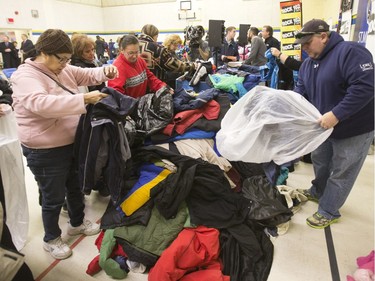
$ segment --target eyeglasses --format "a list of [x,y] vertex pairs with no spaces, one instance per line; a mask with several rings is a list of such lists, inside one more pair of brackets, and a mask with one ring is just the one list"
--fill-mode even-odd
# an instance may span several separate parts
[[129,51],[131,52],[127,52],[125,53],[129,56],[138,55],[139,53],[139,51],[134,51],[136,52],[133,51]]
[[57,55],[58,54],[53,54],[53,56],[54,56],[58,59],[60,64],[68,64],[71,60],[71,58],[63,58]]
[[296,34],[295,37],[296,39],[300,39],[306,36],[314,35],[317,34],[321,34],[321,32],[300,32]]

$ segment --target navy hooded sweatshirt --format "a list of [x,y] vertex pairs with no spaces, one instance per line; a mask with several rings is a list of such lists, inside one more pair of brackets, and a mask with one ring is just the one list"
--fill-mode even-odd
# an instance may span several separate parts
[[302,95],[308,100],[323,114],[332,111],[339,121],[330,137],[339,139],[351,137],[363,134],[374,130],[374,65],[371,53],[363,46],[355,42],[346,42],[337,32],[331,32],[330,38],[325,48],[317,59],[308,58],[303,63],[300,69],[297,85],[294,90]]

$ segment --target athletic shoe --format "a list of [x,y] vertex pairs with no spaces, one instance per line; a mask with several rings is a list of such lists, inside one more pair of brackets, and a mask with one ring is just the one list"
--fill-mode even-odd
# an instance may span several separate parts
[[49,252],[53,258],[58,259],[60,260],[65,259],[72,255],[72,251],[66,243],[62,241],[61,236],[60,236],[55,239],[43,243],[43,247],[45,251]]
[[68,234],[72,236],[75,235],[84,234],[88,236],[94,235],[99,233],[100,231],[99,224],[93,223],[91,221],[84,219],[82,224],[80,226],[74,227],[69,224],[68,229]]
[[317,212],[310,217],[306,219],[306,222],[310,227],[318,229],[322,229],[338,221],[338,218],[329,219],[325,217]]
[[201,78],[208,74],[206,67],[201,63],[198,63],[199,66],[197,68],[192,78],[189,83],[190,86],[194,86],[198,84]]
[[314,202],[319,203],[319,198],[316,197],[311,194],[310,189],[296,189],[297,191],[301,193],[305,196],[306,196],[309,201],[313,201]]

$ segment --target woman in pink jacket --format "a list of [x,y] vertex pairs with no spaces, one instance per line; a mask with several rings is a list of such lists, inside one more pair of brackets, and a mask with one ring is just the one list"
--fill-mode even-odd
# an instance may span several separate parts
[[45,233],[43,247],[56,259],[64,259],[70,256],[72,252],[68,245],[61,239],[61,230],[58,224],[60,211],[66,197],[70,222],[68,229],[68,235],[76,235],[80,234],[91,235],[97,234],[100,230],[98,225],[84,218],[84,204],[78,181],[77,170],[74,165],[73,152],[74,138],[80,115],[86,112],[85,104],[94,104],[106,96],[97,90],[86,94],[79,94],[78,87],[99,84],[117,76],[117,68],[113,66],[107,66],[103,68],[79,68],[69,64],[73,51],[69,36],[60,29],[47,29],[39,38],[35,46],[36,56],[27,60],[13,74],[11,78],[13,89],[13,103],[18,125],[18,133],[22,146],[23,153],[27,160],[27,164],[34,175],[41,193],[42,216]]

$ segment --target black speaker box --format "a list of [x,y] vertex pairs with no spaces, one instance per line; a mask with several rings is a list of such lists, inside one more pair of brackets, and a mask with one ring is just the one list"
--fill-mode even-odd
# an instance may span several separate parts
[[248,43],[247,33],[251,26],[250,24],[240,24],[239,31],[238,44],[241,46],[246,46]]
[[226,21],[222,20],[209,20],[209,36],[208,43],[209,47],[220,47],[222,46],[225,32],[224,22]]

